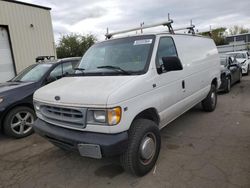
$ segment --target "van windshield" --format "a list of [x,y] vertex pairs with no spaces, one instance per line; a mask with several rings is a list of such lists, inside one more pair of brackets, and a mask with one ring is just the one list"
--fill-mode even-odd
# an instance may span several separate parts
[[146,72],[148,67],[153,47],[154,43],[155,36],[151,35],[145,35],[147,36],[142,36],[128,37],[119,39],[109,40],[93,45],[85,54],[82,59],[79,65],[79,69],[83,69],[85,73],[110,73],[114,74],[118,73],[119,75],[123,73],[134,74],[141,74]]

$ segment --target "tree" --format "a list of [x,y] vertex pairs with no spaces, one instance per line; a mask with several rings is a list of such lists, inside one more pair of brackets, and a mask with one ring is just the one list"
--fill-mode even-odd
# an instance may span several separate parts
[[216,45],[223,45],[227,44],[227,43],[224,36],[225,32],[227,28],[221,27],[222,28],[218,28],[208,32],[199,33],[204,36],[208,36],[212,38],[214,41]]
[[86,35],[86,36],[78,34],[73,34],[73,33],[71,34],[63,35],[59,40],[59,42],[56,49],[57,51],[57,56],[58,58],[75,57],[81,57],[88,49],[90,47],[97,41],[96,37],[93,35]]
[[242,26],[239,26],[235,25],[229,29],[229,33],[230,35],[234,35],[248,33],[249,31],[249,29],[247,29]]

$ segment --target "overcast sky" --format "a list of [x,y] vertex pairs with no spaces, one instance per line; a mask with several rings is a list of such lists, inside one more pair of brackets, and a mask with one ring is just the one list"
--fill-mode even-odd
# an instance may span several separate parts
[[119,0],[22,0],[22,1],[50,7],[52,8],[52,18],[55,40],[58,40],[62,34],[70,33],[72,32],[86,34],[90,33],[96,35],[100,41],[103,39],[106,32],[106,28],[109,27],[110,31],[115,31],[137,26],[142,22],[146,24],[161,22],[167,20],[168,14],[169,12],[174,22],[173,27],[180,27],[188,25],[191,18],[199,31],[204,31],[209,30],[210,24],[212,28],[214,28],[223,26],[230,27],[236,24],[250,29],[250,0],[208,0],[206,1],[198,0]]

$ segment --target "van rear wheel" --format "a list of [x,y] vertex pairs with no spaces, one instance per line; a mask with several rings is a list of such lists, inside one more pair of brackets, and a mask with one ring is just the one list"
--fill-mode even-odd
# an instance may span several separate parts
[[212,83],[210,91],[206,98],[202,101],[202,106],[204,110],[204,111],[211,112],[215,110],[217,103],[217,93],[216,86],[213,84]]
[[158,126],[153,121],[145,119],[138,119],[133,122],[133,123],[129,131],[129,142],[127,150],[120,156],[121,164],[125,170],[137,176],[142,176],[148,173],[154,166],[157,160],[159,154],[161,143],[160,132]]

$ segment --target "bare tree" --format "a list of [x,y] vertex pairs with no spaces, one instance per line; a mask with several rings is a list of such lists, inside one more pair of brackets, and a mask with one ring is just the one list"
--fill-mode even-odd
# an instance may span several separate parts
[[235,25],[229,29],[229,33],[230,35],[234,35],[248,33],[249,31],[249,29],[245,28],[242,26]]

